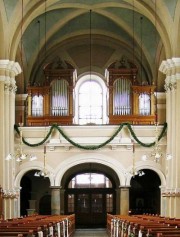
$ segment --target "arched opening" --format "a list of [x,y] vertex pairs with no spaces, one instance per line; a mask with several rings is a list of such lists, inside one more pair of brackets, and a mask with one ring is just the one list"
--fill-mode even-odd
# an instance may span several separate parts
[[79,78],[75,88],[75,115],[74,122],[81,125],[88,124],[106,124],[107,122],[107,113],[106,109],[107,105],[107,88],[105,84],[105,83],[101,77],[95,74],[86,74]]
[[37,170],[31,170],[26,173],[22,178],[20,184],[21,188],[20,199],[20,204],[21,208],[20,213],[21,216],[28,215],[35,213],[42,214],[51,214],[51,195],[50,184],[49,179],[42,176],[37,177],[35,174],[37,173]]
[[133,177],[132,177],[131,181],[130,196],[130,210],[132,214],[141,214],[146,213],[159,214],[160,212],[160,188],[161,182],[159,176],[153,171],[148,169],[144,169],[140,171],[143,171],[145,175],[141,176],[142,175],[137,175]]
[[62,187],[64,186],[65,191],[64,196],[64,210],[65,214],[70,214],[75,213],[76,221],[76,228],[98,228],[106,226],[106,221],[107,213],[116,214],[118,208],[116,204],[116,189],[119,185],[118,177],[112,169],[101,164],[89,163],[77,165],[68,170],[64,176],[62,180]]

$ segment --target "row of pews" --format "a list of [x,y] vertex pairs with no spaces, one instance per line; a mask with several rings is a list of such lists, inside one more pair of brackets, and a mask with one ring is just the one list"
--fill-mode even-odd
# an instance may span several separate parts
[[69,216],[62,215],[34,215],[21,218],[10,219],[6,220],[1,220],[0,223],[0,236],[9,237],[63,237],[72,237],[74,233],[75,229],[75,216],[74,214],[72,215],[67,215]]
[[152,215],[145,214],[143,215],[134,215],[130,216],[126,215],[115,215],[107,214],[107,233],[109,237],[180,237],[180,219],[170,218]]

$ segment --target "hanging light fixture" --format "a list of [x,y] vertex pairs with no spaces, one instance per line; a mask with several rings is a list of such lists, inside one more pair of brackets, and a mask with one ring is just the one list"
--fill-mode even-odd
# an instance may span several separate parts
[[20,142],[17,149],[15,154],[9,153],[6,158],[7,161],[12,160],[14,160],[18,162],[21,162],[25,160],[33,161],[37,159],[38,158],[34,155],[25,153],[23,150],[23,134],[21,129],[20,131]]
[[91,124],[93,120],[92,111],[91,104],[92,106],[92,85],[91,81],[92,77],[92,11],[90,8],[89,15],[89,72],[90,70],[89,74],[90,73],[89,75],[90,79],[89,77],[90,85],[90,90],[89,97],[90,103],[89,118],[89,123]]
[[154,157],[154,161],[157,162],[159,162],[161,157],[162,157],[162,154],[161,149],[159,145],[158,134],[159,136],[158,131],[158,123],[156,123],[155,126],[155,144],[153,148],[153,152],[152,150],[151,155],[152,156]]
[[46,166],[46,145],[44,145],[43,160],[43,169],[39,171],[36,171],[34,175],[36,177],[45,177],[43,178],[49,177],[50,173],[47,169]]
[[47,9],[46,0],[44,0],[44,8],[45,6],[44,11],[45,11],[44,14],[44,36],[45,38],[44,43],[45,47],[44,50],[45,48],[44,52],[45,56],[44,54],[45,62],[46,65],[47,50]]
[[137,171],[135,165],[135,144],[133,139],[132,141],[132,145],[133,155],[132,160],[133,158],[132,165],[132,171],[131,169],[130,174],[134,179],[135,176],[139,176],[140,177],[146,174],[145,173],[143,170]]
[[[143,54],[142,45],[143,39],[142,41],[143,37],[143,18],[141,15],[140,20],[140,27],[141,33],[140,31],[141,39],[141,50],[140,54],[141,62],[141,70],[140,74],[141,80],[141,87],[143,83],[142,77],[144,76],[142,76],[143,72],[143,68],[142,64],[143,60]],[[142,91],[141,94],[142,96]]]

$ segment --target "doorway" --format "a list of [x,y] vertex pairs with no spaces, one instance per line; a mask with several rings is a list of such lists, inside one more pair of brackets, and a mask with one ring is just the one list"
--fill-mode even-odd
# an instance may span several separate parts
[[161,182],[159,177],[155,171],[147,169],[140,170],[145,174],[143,176],[139,176],[137,175],[131,179],[130,198],[130,210],[132,214],[141,214],[145,213],[156,214],[160,214],[160,188]]
[[71,174],[68,179],[65,186],[64,201],[64,210],[65,214],[69,215],[70,214],[75,213],[76,223],[76,228],[105,228],[106,224],[107,213],[116,214],[116,186],[114,181],[110,175],[101,170],[97,170],[97,165],[95,171],[93,168],[94,164],[90,164],[91,169],[78,172],[75,172],[75,174]]
[[20,184],[21,188],[20,197],[20,205],[21,209],[20,210],[20,214],[21,216],[28,215],[28,211],[30,211],[32,215],[33,213],[44,214],[48,215],[51,214],[51,195],[50,182],[49,178],[45,178],[41,176],[37,176],[36,174],[38,170],[31,170],[27,172],[26,172],[22,178]]
[[106,221],[107,213],[115,214],[115,194],[113,190],[111,189],[96,189],[92,188],[90,189],[86,189],[80,190],[77,189],[73,192],[69,190],[68,190],[65,198],[68,200],[66,203],[67,204],[65,208],[67,214],[75,213],[76,223],[76,228],[102,228],[106,226]]

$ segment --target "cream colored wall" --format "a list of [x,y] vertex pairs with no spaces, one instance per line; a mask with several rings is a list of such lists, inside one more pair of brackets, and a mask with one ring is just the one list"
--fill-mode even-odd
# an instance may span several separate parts
[[[132,168],[132,159],[133,155],[131,137],[126,126],[114,139],[112,142],[103,148],[93,151],[88,151],[76,148],[73,146],[62,137],[57,130],[53,130],[53,134],[47,143],[47,168],[52,173],[51,180],[51,186],[55,185],[59,186],[64,173],[70,168],[78,164],[89,162],[104,164],[112,168],[118,174],[121,186],[130,185],[130,176],[125,176]],[[61,129],[74,141],[82,145],[98,145],[110,138],[118,128],[118,126],[110,126],[65,126]],[[154,162],[154,158],[149,156],[153,148],[146,148],[136,144],[135,147],[136,170],[148,168],[156,171],[160,177],[163,186],[165,184],[165,180],[164,176],[165,168],[166,142],[166,138],[163,138],[160,143],[163,154],[162,160],[158,163]],[[43,146],[32,148],[24,145],[24,151],[28,153],[33,153],[38,157],[37,161],[31,162],[24,161],[19,165],[19,170],[16,174],[16,179],[15,184],[18,188],[21,179],[25,172],[32,169],[39,169],[43,168]],[[154,126],[134,126],[133,129],[139,140],[145,143],[149,143],[155,141],[155,130]],[[44,131],[48,132],[49,128],[29,128],[23,127],[22,130],[26,140],[30,143],[39,143],[44,137]],[[141,158],[143,154],[147,154],[149,158],[147,161],[142,161]],[[162,126],[159,126],[159,133],[161,132]],[[18,145],[18,140],[16,140],[16,145]]]

